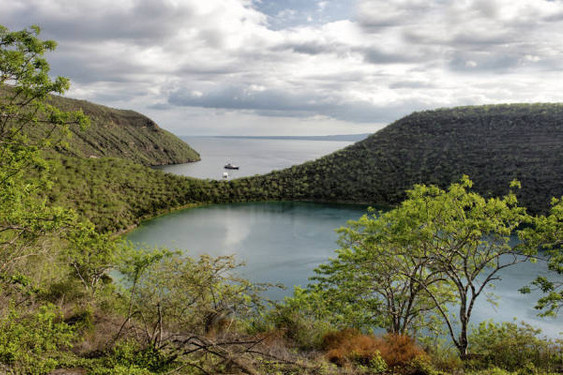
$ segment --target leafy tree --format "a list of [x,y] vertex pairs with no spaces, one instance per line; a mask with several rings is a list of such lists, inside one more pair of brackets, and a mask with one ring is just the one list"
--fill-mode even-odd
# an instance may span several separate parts
[[[440,271],[430,269],[428,250],[411,242],[410,233],[400,233],[401,227],[410,217],[410,213],[404,210],[394,210],[376,215],[365,215],[357,221],[350,221],[347,227],[339,229],[341,249],[336,251],[337,257],[318,267],[315,271],[319,275],[313,278],[319,283],[314,287],[324,289],[328,301],[345,301],[345,303],[332,303],[331,306],[344,313],[345,319],[360,327],[383,326],[388,332],[396,334],[413,334],[422,327],[432,328],[432,313],[438,303],[443,306],[452,300],[451,290],[443,286],[443,278]],[[434,294],[435,298],[430,298],[420,280],[424,281],[425,287]]]
[[70,266],[73,272],[72,273],[82,284],[85,290],[94,296],[99,288],[99,284],[111,269],[115,267],[116,259],[116,254],[123,243],[110,234],[101,234],[95,230],[94,224],[87,222],[83,222],[75,225],[66,236],[67,242],[61,252],[64,262]]
[[127,317],[116,336],[114,342],[132,332],[137,333],[138,341],[141,345],[139,353],[151,353],[167,366],[175,362],[198,368],[212,365],[213,361],[205,356],[215,356],[240,368],[246,367],[236,357],[248,355],[260,341],[253,338],[240,339],[241,333],[237,322],[248,318],[260,309],[261,303],[259,292],[263,291],[263,285],[252,284],[234,273],[238,265],[232,257],[212,257],[204,255],[197,260],[168,250],[152,249],[139,250],[131,248],[124,253],[120,268],[127,288],[125,295],[129,300]]
[[[49,66],[43,56],[47,52],[53,50],[56,45],[53,41],[43,41],[37,38],[39,31],[38,27],[12,32],[0,25],[0,273],[12,272],[17,269],[17,263],[29,257],[43,253],[47,247],[37,243],[49,233],[55,234],[76,219],[71,212],[59,208],[49,207],[44,202],[34,198],[39,191],[49,186],[48,180],[30,176],[32,171],[45,173],[46,165],[41,156],[40,151],[42,147],[50,145],[71,124],[87,125],[87,119],[79,112],[64,112],[48,104],[47,100],[49,93],[62,93],[70,86],[67,79],[58,77],[53,80],[49,77]],[[40,143],[30,141],[23,132],[24,127],[32,127],[40,123],[51,127]]]
[[131,248],[126,254],[120,270],[125,278],[125,282],[129,285],[128,292],[130,303],[130,316],[140,315],[152,330],[144,332],[148,342],[159,348],[172,339],[168,337],[176,338],[190,334],[206,334],[217,328],[216,324],[247,314],[256,306],[260,299],[257,294],[262,288],[258,285],[254,285],[244,279],[237,277],[233,272],[238,266],[232,257],[212,257],[204,255],[196,260],[178,253],[165,250],[140,250]]
[[540,216],[536,218],[534,227],[525,232],[526,240],[540,248],[539,257],[547,261],[548,269],[560,277],[549,277],[545,275],[538,276],[531,284],[520,289],[521,293],[530,293],[532,289],[537,289],[544,293],[542,297],[538,299],[535,308],[540,311],[539,316],[556,316],[560,309],[563,302],[563,282],[561,278],[563,272],[563,200],[553,198],[550,215]]
[[[358,235],[361,241],[353,242],[353,246],[340,251],[336,260],[332,260],[329,265],[320,267],[325,279],[332,280],[342,278],[347,286],[351,281],[365,284],[352,289],[349,294],[353,300],[362,298],[366,292],[358,297],[354,293],[365,288],[383,301],[387,301],[388,308],[376,311],[385,314],[387,321],[393,321],[398,314],[403,322],[409,322],[411,310],[407,307],[413,305],[422,312],[432,309],[440,316],[454,344],[463,358],[467,357],[468,341],[468,328],[476,301],[494,281],[500,279],[500,270],[528,260],[537,253],[536,247],[525,241],[515,244],[510,240],[513,234],[519,235],[523,241],[526,237],[521,225],[533,222],[523,207],[518,206],[516,197],[512,192],[501,198],[486,199],[470,190],[472,183],[466,176],[459,183],[452,184],[446,191],[434,186],[418,185],[408,192],[408,198],[397,208],[377,217],[363,219],[344,232],[348,240],[353,239]],[[449,312],[444,304],[449,301],[456,303],[457,317]],[[358,226],[365,229],[359,235],[355,230]],[[405,325],[390,324],[400,327]]]

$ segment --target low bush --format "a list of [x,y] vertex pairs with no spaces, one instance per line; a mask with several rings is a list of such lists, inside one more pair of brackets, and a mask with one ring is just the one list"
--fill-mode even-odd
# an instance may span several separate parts
[[108,354],[104,359],[102,366],[93,372],[97,374],[147,374],[165,372],[171,370],[171,365],[173,361],[158,350],[151,347],[143,347],[137,341],[120,341]]
[[281,338],[285,339],[290,346],[296,347],[302,350],[317,350],[322,348],[324,338],[327,334],[335,329],[331,323],[327,321],[323,307],[324,302],[318,295],[308,292],[296,286],[293,296],[285,298],[283,302],[276,304],[275,308],[269,311],[265,317],[264,322],[256,324],[256,327],[263,331],[277,332],[281,333]]
[[417,359],[421,360],[422,359],[426,360],[428,357],[424,350],[420,348],[412,338],[406,335],[392,334],[388,334],[384,336],[379,348],[381,355],[389,366],[393,368],[396,367],[401,367],[408,366],[413,360]]
[[365,366],[370,364],[372,361],[376,361],[381,357],[378,349],[380,345],[379,341],[376,337],[368,335],[364,335],[353,329],[345,329],[345,330],[329,333],[323,339],[323,346],[327,352],[327,357],[329,361],[340,366],[344,366],[350,363],[360,364]]
[[58,363],[56,357],[62,349],[70,348],[75,337],[73,328],[63,322],[60,312],[52,305],[46,305],[31,313],[25,314],[12,307],[8,309],[7,314],[0,316],[0,362],[10,366],[15,374],[45,374],[55,369]]
[[470,340],[472,344],[470,349],[475,358],[470,362],[474,367],[479,368],[497,367],[509,371],[518,371],[524,373],[549,372],[558,372],[563,371],[563,340],[550,340],[540,336],[541,331],[524,322],[520,324],[509,322],[495,323],[490,320],[482,323],[471,334]]
[[433,372],[428,355],[417,345],[413,339],[405,335],[389,334],[382,337],[362,334],[358,331],[353,329],[346,329],[328,334],[323,338],[323,347],[327,352],[328,360],[340,366],[355,365],[368,367],[372,373],[379,373],[389,370],[402,373],[429,373]]

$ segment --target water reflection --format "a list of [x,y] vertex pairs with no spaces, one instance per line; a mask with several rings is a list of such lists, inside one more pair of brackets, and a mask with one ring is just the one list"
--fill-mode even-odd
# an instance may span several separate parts
[[[271,290],[269,297],[280,298],[291,293],[293,285],[306,285],[315,267],[335,254],[337,236],[335,229],[345,225],[348,220],[356,220],[367,211],[365,206],[358,206],[276,202],[209,206],[181,211],[146,222],[128,236],[131,241],[180,249],[193,256],[206,253],[216,256],[236,254],[238,261],[243,261],[247,264],[240,272],[253,281],[261,282],[284,283],[289,290]],[[538,295],[521,295],[517,290],[545,269],[545,265],[525,263],[507,269],[493,291],[499,298],[497,307],[489,304],[483,296],[478,300],[472,321],[477,322],[491,318],[498,321],[510,321],[516,317],[542,329],[548,336],[555,337],[563,328],[562,318],[550,319],[538,318],[533,307]]]

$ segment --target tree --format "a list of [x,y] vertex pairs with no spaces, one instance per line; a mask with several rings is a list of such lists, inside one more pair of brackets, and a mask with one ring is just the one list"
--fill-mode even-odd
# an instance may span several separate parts
[[125,244],[110,233],[106,233],[102,234],[96,231],[94,225],[90,222],[76,223],[66,234],[67,242],[60,252],[64,262],[70,266],[72,273],[81,283],[85,290],[89,292],[93,297],[99,289],[101,281],[106,277],[108,272],[114,268],[116,263],[116,255],[122,247],[126,247]]
[[183,336],[207,334],[218,327],[215,324],[249,314],[260,301],[258,294],[263,288],[259,285],[255,285],[233,274],[234,270],[239,266],[232,257],[219,257],[215,258],[205,255],[196,260],[178,253],[164,250],[141,250],[132,248],[125,252],[125,259],[120,267],[126,282],[130,286],[128,293],[131,304],[130,315],[139,315],[152,330],[144,332],[148,340],[158,348],[166,343]]
[[[223,364],[229,362],[242,369],[247,368],[240,359],[255,352],[254,348],[260,341],[253,337],[242,338],[237,325],[237,320],[247,319],[261,307],[261,298],[258,294],[264,290],[264,285],[254,284],[233,274],[239,266],[231,256],[215,257],[203,255],[196,259],[166,250],[156,249],[138,249],[130,248],[124,252],[119,269],[124,277],[124,284],[128,286],[125,295],[129,300],[127,316],[114,340],[118,340],[125,330],[137,332],[145,350],[159,354],[169,365],[174,361],[200,369],[207,366],[213,366],[213,360],[209,360],[208,356],[220,358]],[[218,373],[216,369],[203,373]]]
[[538,299],[535,308],[540,311],[538,315],[543,316],[557,316],[563,302],[563,281],[561,278],[563,271],[563,200],[554,198],[552,201],[552,206],[549,215],[536,217],[533,228],[529,228],[523,233],[527,241],[540,249],[538,256],[547,262],[548,269],[558,275],[558,278],[550,277],[543,275],[538,276],[531,284],[520,289],[521,293],[530,293],[532,289],[540,290],[544,295]]
[[[38,27],[12,32],[0,25],[0,274],[5,275],[16,269],[18,263],[30,257],[44,252],[49,247],[40,245],[50,235],[56,235],[75,219],[75,215],[67,210],[47,206],[44,202],[37,198],[37,192],[48,187],[49,183],[45,176],[46,164],[41,155],[41,149],[57,141],[71,124],[86,125],[89,120],[80,112],[64,112],[48,104],[49,93],[61,94],[70,86],[66,78],[58,77],[53,80],[49,77],[49,66],[43,56],[57,46],[54,41],[43,41],[37,38],[40,31]],[[31,139],[26,134],[36,128],[42,129],[41,139]]]
[[[399,238],[399,230],[394,226],[404,220],[405,211],[394,210],[389,212],[370,215],[365,215],[357,221],[351,221],[346,228],[341,228],[339,241],[340,249],[336,251],[337,257],[315,269],[316,276],[311,278],[319,283],[315,287],[326,291],[325,295],[331,307],[341,312],[343,318],[357,328],[384,327],[388,332],[398,334],[415,334],[417,330],[423,327],[430,329],[435,326],[431,318],[437,302],[442,305],[451,302],[451,291],[443,286],[442,272],[428,269],[430,259],[423,249],[412,245],[409,240]],[[428,289],[434,293],[435,299],[430,298],[419,280],[423,280]],[[344,305],[333,301],[345,301]]]
[[86,126],[88,119],[80,112],[63,112],[48,104],[50,93],[62,94],[68,87],[68,80],[61,77],[49,78],[49,66],[43,56],[56,47],[55,42],[38,40],[39,27],[12,32],[0,25],[0,329],[0,360],[17,372],[50,372],[57,362],[52,360],[52,352],[69,347],[75,331],[62,321],[55,306],[29,303],[40,299],[38,292],[46,289],[37,287],[37,260],[44,254],[55,255],[56,247],[52,245],[78,221],[75,212],[58,207],[52,207],[38,196],[51,185],[47,177],[48,168],[42,154],[45,149],[62,140],[71,124]]
[[[356,238],[355,227],[362,227],[361,240],[339,252],[337,259],[319,268],[326,277],[344,279],[347,286],[352,279],[367,282],[370,293],[376,293],[382,301],[387,301],[387,308],[380,310],[391,322],[399,316],[403,324],[392,323],[390,327],[404,327],[409,321],[410,315],[419,313],[407,307],[414,306],[422,312],[432,309],[441,317],[452,340],[463,359],[467,356],[468,342],[468,328],[476,301],[494,281],[500,279],[499,271],[528,260],[537,253],[537,248],[527,240],[522,225],[532,223],[532,217],[527,214],[524,208],[518,206],[516,197],[512,192],[501,198],[486,199],[470,190],[472,183],[465,175],[460,182],[451,185],[447,191],[434,186],[417,185],[407,193],[408,197],[399,207],[377,217],[365,218],[343,231],[349,240]],[[451,314],[444,304],[449,301],[456,303],[457,317]],[[517,244],[511,242],[511,235],[519,235],[522,241]],[[363,288],[353,288],[351,294]],[[517,187],[519,183],[515,182],[510,186]]]

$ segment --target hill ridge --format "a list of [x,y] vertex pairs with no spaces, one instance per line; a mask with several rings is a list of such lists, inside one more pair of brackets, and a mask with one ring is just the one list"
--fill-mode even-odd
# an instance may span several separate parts
[[[178,137],[160,127],[151,119],[145,115],[129,109],[118,109],[82,100],[52,95],[49,99],[50,103],[60,109],[67,111],[82,110],[91,120],[91,125],[86,129],[71,128],[72,137],[68,142],[68,147],[57,146],[56,150],[61,154],[86,158],[115,157],[127,159],[137,163],[149,166],[190,162],[200,160],[199,154]],[[27,129],[28,134],[32,137],[42,137],[42,129]]]
[[552,197],[563,196],[563,104],[556,103],[531,104],[505,104],[478,106],[467,106],[415,112],[396,121],[361,141],[319,159],[263,176],[255,177],[255,181],[268,191],[271,181],[282,187],[281,195],[288,200],[294,197],[310,200],[364,202],[372,204],[387,205],[398,204],[405,196],[405,191],[415,184],[432,184],[445,187],[467,174],[474,180],[476,191],[487,196],[500,196],[508,191],[510,180],[519,179],[523,187],[518,193],[521,203],[533,212],[545,211]]

